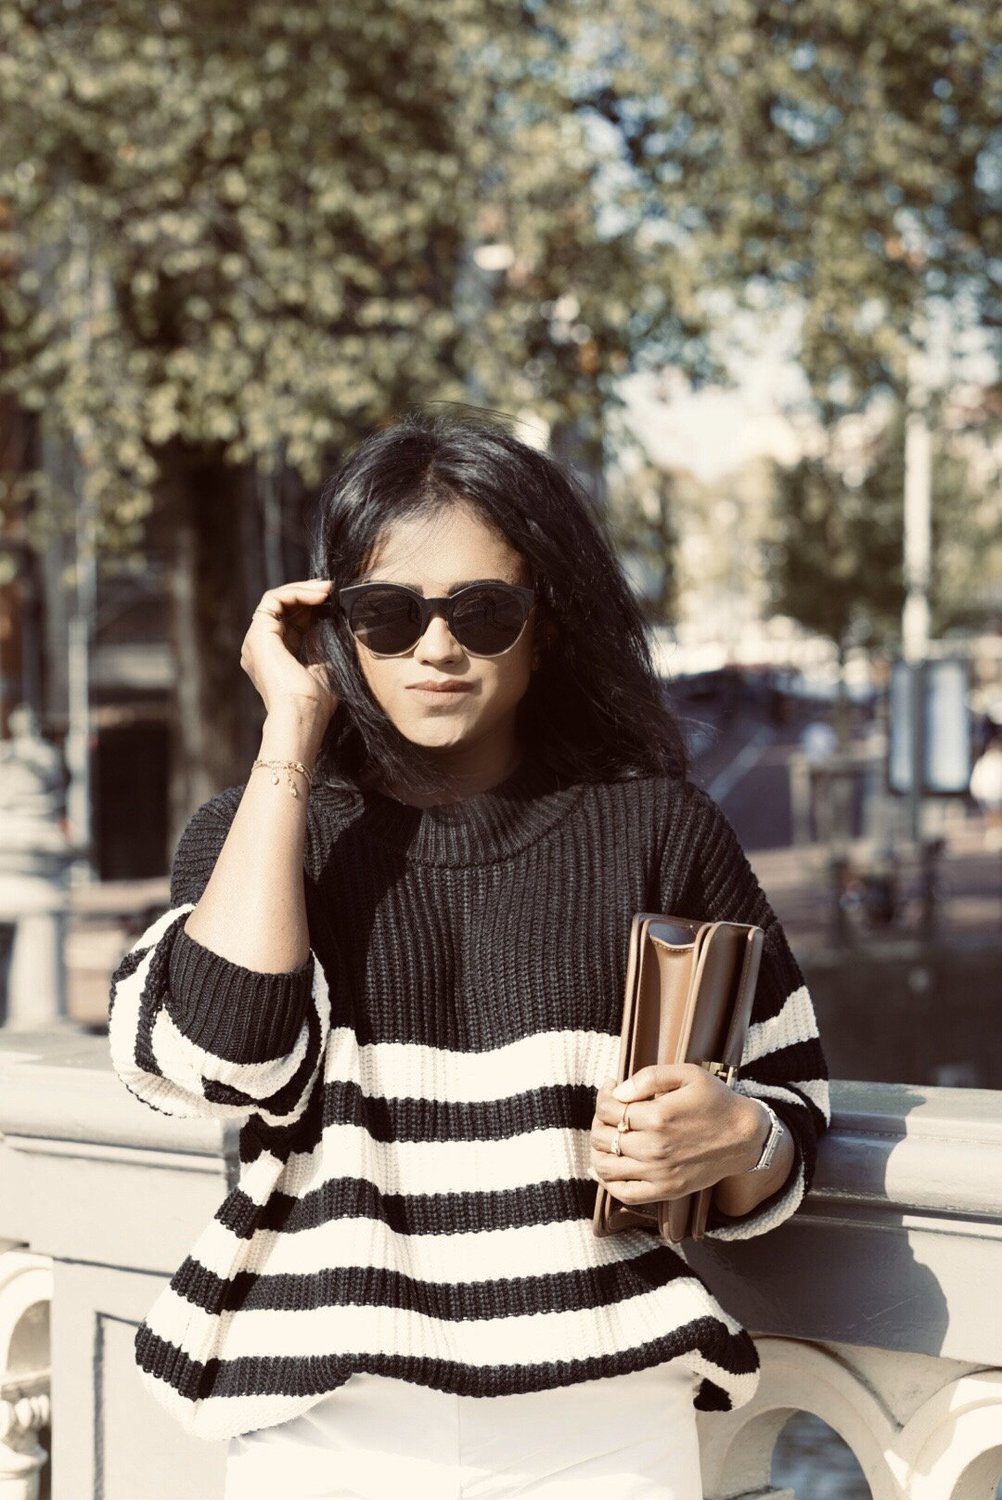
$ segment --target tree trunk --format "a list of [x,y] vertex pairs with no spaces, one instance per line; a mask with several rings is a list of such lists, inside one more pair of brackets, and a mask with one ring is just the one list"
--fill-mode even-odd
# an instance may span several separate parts
[[217,791],[246,780],[262,717],[257,697],[239,665],[240,648],[253,606],[249,599],[260,568],[260,559],[248,556],[256,532],[244,515],[250,496],[243,472],[223,464],[214,454],[178,453],[165,487],[170,548],[168,569],[169,639],[173,659],[174,715],[169,800],[169,838],[172,850],[192,812]]

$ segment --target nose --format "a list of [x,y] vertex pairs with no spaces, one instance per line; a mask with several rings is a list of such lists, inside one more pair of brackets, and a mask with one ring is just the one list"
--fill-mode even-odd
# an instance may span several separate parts
[[444,611],[438,610],[433,614],[423,635],[419,640],[415,648],[415,655],[417,659],[429,662],[457,660],[462,654],[462,649],[449,630]]

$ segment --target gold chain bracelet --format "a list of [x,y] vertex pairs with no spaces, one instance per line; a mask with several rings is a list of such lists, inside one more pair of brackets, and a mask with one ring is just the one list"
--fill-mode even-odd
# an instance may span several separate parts
[[271,760],[257,759],[253,762],[252,770],[261,767],[272,769],[272,781],[276,786],[279,782],[279,770],[285,770],[287,783],[293,797],[299,797],[299,792],[292,779],[291,772],[296,771],[300,773],[305,777],[310,789],[313,785],[313,776],[306,766],[297,761]]

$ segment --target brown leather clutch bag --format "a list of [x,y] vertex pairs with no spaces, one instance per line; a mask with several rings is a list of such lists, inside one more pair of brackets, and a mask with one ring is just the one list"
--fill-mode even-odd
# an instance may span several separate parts
[[[733,1086],[745,1043],[762,951],[763,933],[757,926],[727,922],[707,922],[650,913],[635,916],[630,934],[618,1081],[654,1063],[697,1063]],[[593,1222],[594,1233],[601,1236],[636,1227],[653,1228],[672,1244],[703,1237],[714,1190],[711,1186],[679,1198],[641,1205],[622,1206],[599,1184]]]

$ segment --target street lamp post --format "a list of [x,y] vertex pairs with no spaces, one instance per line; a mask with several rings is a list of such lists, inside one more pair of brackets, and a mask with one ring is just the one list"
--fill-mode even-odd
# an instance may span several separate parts
[[931,437],[928,418],[929,386],[923,329],[917,338],[909,366],[909,384],[904,447],[904,578],[906,593],[902,617],[902,650],[909,676],[910,776],[908,786],[909,831],[920,858],[922,886],[921,924],[924,936],[932,931],[934,878],[932,849],[924,840],[923,800],[926,777],[926,666],[930,636],[930,590],[932,546],[932,502]]

